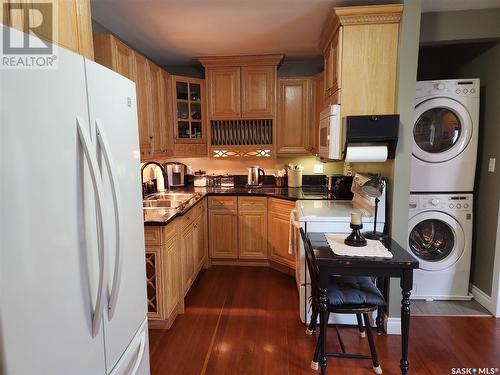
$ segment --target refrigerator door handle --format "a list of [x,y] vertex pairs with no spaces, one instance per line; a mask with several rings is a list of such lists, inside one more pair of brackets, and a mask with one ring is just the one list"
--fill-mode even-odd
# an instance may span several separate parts
[[106,258],[104,255],[104,242],[103,201],[104,196],[102,182],[100,179],[98,163],[96,156],[92,153],[90,148],[91,142],[88,135],[85,134],[85,131],[82,127],[83,120],[78,116],[76,120],[79,139],[86,159],[89,167],[92,183],[94,189],[97,202],[96,206],[97,210],[98,240],[98,254],[100,267],[99,272],[98,289],[95,310],[93,311],[92,322],[92,337],[95,337],[99,331],[102,320],[104,300],[104,294],[103,290],[107,279],[106,274],[107,265],[106,264]]
[[114,216],[116,229],[115,232],[116,239],[115,240],[115,262],[113,279],[111,289],[109,290],[108,313],[109,319],[112,319],[116,307],[121,277],[121,266],[122,262],[120,239],[121,241],[120,212],[119,206],[120,198],[120,193],[118,184],[114,173],[116,169],[110,150],[109,144],[100,120],[96,119],[95,121],[97,134],[97,139],[101,149],[107,169],[113,196]]
[[144,354],[146,343],[146,334],[144,330],[141,334],[140,339],[140,345],[135,362],[131,372],[132,375],[136,375],[142,360]]

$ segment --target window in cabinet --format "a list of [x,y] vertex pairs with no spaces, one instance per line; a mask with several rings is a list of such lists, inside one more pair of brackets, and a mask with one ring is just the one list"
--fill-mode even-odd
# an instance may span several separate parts
[[177,126],[174,132],[177,143],[203,143],[205,137],[203,124],[204,120],[203,103],[204,98],[203,85],[203,80],[181,77],[175,77],[174,82],[175,93],[174,97],[176,113],[174,113],[175,122]]

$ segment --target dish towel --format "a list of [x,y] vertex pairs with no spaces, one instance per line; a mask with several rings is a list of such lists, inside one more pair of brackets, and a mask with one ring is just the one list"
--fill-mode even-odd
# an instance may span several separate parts
[[338,235],[340,234],[325,233],[325,236],[330,247],[335,254],[340,256],[363,257],[393,258],[393,255],[380,241],[367,239],[367,245],[363,247],[355,247],[344,244],[344,239],[348,236],[344,234]]

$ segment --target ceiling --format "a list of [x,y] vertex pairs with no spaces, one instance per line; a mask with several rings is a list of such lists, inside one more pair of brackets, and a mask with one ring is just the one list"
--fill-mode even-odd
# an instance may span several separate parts
[[500,8],[500,0],[422,0],[422,12],[454,11],[459,10],[479,9],[496,8]]
[[321,54],[318,45],[320,34],[331,10],[335,6],[375,4],[401,2],[400,0],[238,0],[92,0],[92,15],[93,19],[133,47],[161,65],[180,65],[194,62],[198,56],[283,53],[289,58],[307,58],[316,57]]

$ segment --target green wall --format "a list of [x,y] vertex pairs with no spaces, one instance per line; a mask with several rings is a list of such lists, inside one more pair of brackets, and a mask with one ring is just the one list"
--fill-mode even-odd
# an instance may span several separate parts
[[[478,162],[476,172],[474,229],[473,254],[473,259],[471,279],[471,283],[490,296],[492,295],[493,271],[497,233],[497,227],[500,193],[500,159],[500,54],[500,43],[468,62],[457,71],[459,76],[481,78],[481,110],[478,155]],[[488,166],[489,158],[497,158],[496,172],[488,172]]]
[[[392,221],[391,234],[394,239],[406,248],[408,232],[408,211],[411,158],[411,149],[415,93],[417,69],[421,4],[421,0],[404,0],[404,11],[400,29],[398,84],[397,111],[400,115],[400,127],[397,153],[394,162],[394,170],[392,192]],[[400,317],[400,303],[401,297],[398,279],[393,279],[390,284],[389,307],[389,317]]]

